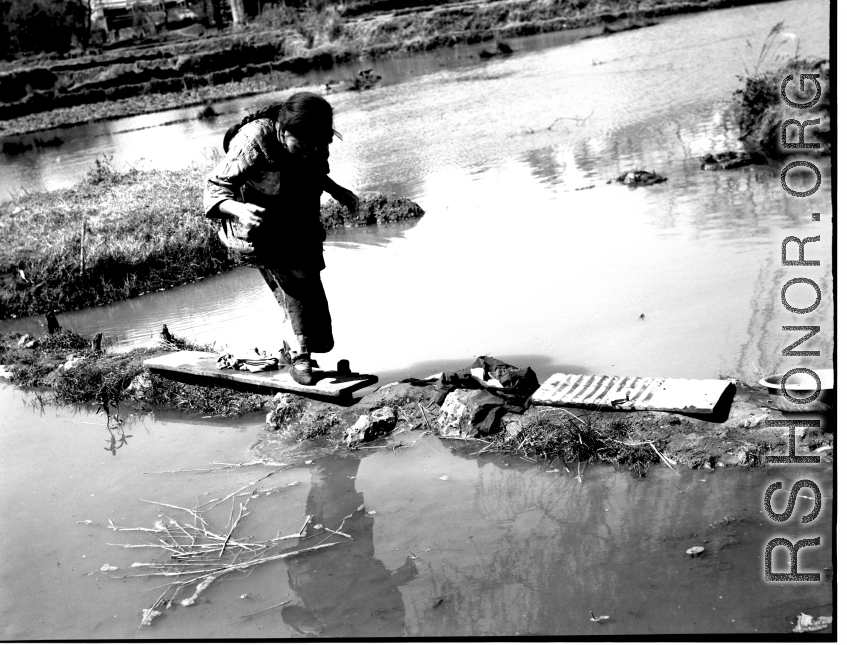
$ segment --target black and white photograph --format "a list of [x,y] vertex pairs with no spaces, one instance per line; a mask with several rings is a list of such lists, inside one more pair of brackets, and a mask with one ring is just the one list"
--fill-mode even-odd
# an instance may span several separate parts
[[0,0],[0,640],[5,642],[224,641],[836,641],[836,510],[837,3],[824,0]]

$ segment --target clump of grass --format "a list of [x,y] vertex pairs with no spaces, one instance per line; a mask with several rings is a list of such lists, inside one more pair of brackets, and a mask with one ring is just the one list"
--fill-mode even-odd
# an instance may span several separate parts
[[[809,128],[807,142],[820,141],[822,153],[830,153],[829,134],[829,60],[800,56],[800,43],[796,36],[785,32],[784,23],[778,22],[768,33],[757,55],[753,55],[753,45],[748,41],[747,46],[751,53],[751,61],[745,64],[745,74],[738,77],[743,86],[734,93],[732,109],[740,131],[740,139],[751,152],[762,153],[773,158],[784,156],[786,151],[781,148],[780,124],[787,118],[797,118],[796,112],[784,104],[781,98],[781,82],[788,75],[793,73],[797,82],[800,73],[819,73],[824,94],[812,110],[803,110],[801,121],[817,117],[821,118],[820,126]],[[815,95],[814,83],[808,83],[802,100],[809,100]],[[784,51],[786,45],[795,44],[794,53]]]
[[85,180],[71,188],[49,192],[29,193],[0,204],[0,236],[5,242],[0,248],[0,318],[41,313],[50,310],[71,310],[125,299],[146,292],[178,285],[217,273],[233,264],[217,237],[214,225],[203,216],[202,199],[205,169],[196,166],[180,171],[115,171],[107,159],[97,161]]
[[108,414],[112,408],[117,408],[126,397],[125,390],[139,374],[144,373],[143,360],[150,357],[151,349],[131,351],[125,354],[103,355],[89,354],[78,364],[59,373],[53,385],[56,402],[68,404],[94,402],[98,403]]
[[183,410],[221,417],[237,417],[245,414],[261,412],[271,403],[271,396],[245,393],[218,386],[188,384],[171,380],[155,374],[151,374],[149,387],[145,389],[144,400],[148,405]]
[[657,453],[647,444],[640,443],[633,438],[634,430],[626,419],[614,419],[604,422],[596,415],[576,416],[565,411],[551,410],[542,410],[528,413],[521,421],[518,432],[502,432],[486,450],[497,450],[521,455],[534,460],[573,462],[602,461],[626,468],[638,476],[645,476],[651,463],[658,461]]
[[[122,354],[106,354],[90,349],[90,341],[72,331],[63,329],[56,333],[43,336],[36,347],[29,349],[17,347],[18,334],[9,334],[0,339],[0,364],[11,366],[12,382],[24,388],[51,386],[53,393],[50,402],[64,404],[96,403],[110,416],[128,397],[127,388],[137,377],[148,372],[143,365],[144,360],[161,354],[163,349],[209,351],[212,346],[195,344],[183,338],[172,336],[171,341],[161,348],[141,348]],[[184,384],[151,373],[148,384],[143,388],[142,402],[148,406],[161,406],[219,416],[231,417],[262,411],[270,402],[270,396],[237,392],[224,387]],[[67,369],[58,369],[67,362],[69,352],[82,360]]]
[[91,343],[88,339],[71,330],[62,328],[54,333],[45,335],[39,340],[41,351],[69,351],[90,350]]

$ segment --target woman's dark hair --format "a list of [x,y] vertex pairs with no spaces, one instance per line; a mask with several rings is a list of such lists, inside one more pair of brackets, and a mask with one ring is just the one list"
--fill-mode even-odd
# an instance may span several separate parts
[[310,92],[298,92],[289,97],[285,102],[273,104],[247,116],[240,123],[230,127],[224,135],[223,144],[224,152],[228,151],[230,143],[242,126],[252,121],[262,118],[278,121],[283,129],[303,138],[315,142],[325,140],[329,142],[336,133],[333,129],[333,110],[331,106],[325,99],[318,95]]

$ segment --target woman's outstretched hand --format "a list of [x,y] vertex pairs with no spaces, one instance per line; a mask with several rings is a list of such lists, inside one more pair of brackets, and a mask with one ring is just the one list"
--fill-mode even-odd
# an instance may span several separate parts
[[357,195],[348,189],[339,186],[336,192],[333,196],[337,201],[347,208],[351,214],[357,214],[359,207],[359,199]]
[[258,227],[262,222],[266,209],[257,205],[248,203],[244,203],[233,200],[225,200],[219,204],[218,208],[221,213],[237,219],[246,232],[248,233],[254,228]]

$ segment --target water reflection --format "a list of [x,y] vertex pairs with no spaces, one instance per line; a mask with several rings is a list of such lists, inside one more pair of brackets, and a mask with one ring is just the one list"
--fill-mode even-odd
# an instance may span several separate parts
[[418,576],[415,561],[407,554],[404,562],[393,570],[386,568],[382,562],[374,557],[373,525],[374,517],[368,514],[364,495],[357,490],[356,482],[360,461],[357,456],[344,455],[320,459],[312,469],[312,483],[306,503],[306,513],[312,515],[314,523],[352,536],[352,541],[340,535],[327,534],[330,539],[342,543],[321,552],[320,557],[305,557],[294,560],[288,566],[289,585],[298,597],[299,604],[285,606],[281,611],[282,619],[299,634],[324,638],[357,638],[366,637],[397,638],[405,635],[405,608],[403,598],[398,589]]
[[[520,53],[472,68],[417,75],[390,87],[331,96],[345,140],[332,147],[333,178],[355,189],[393,189],[419,202],[428,214],[409,228],[345,230],[327,241],[325,280],[338,341],[328,363],[344,358],[381,376],[446,356],[462,365],[480,354],[546,356],[546,365],[571,365],[595,373],[708,379],[724,368],[749,381],[756,376],[754,364],[779,360],[784,325],[796,324],[776,306],[783,277],[774,263],[782,238],[810,225],[808,211],[830,212],[832,172],[824,161],[822,188],[810,199],[795,200],[779,189],[778,168],[758,167],[729,172],[701,172],[699,156],[737,143],[724,103],[736,88],[745,63],[737,54],[749,39],[758,40],[787,15],[804,15],[803,24],[791,25],[811,54],[826,53],[827,3],[792,0],[674,18],[649,29]],[[148,342],[165,321],[180,336],[238,346],[249,328],[253,346],[279,347],[279,311],[254,272],[239,271],[194,285],[108,307],[60,315],[87,336],[100,330],[125,342]],[[180,152],[198,154],[205,144],[218,148],[223,123],[186,121],[181,125],[134,131],[166,116],[133,119],[116,126],[115,145],[128,150],[132,137],[186,141]],[[664,184],[632,190],[605,182],[633,168],[652,169],[669,178]],[[834,331],[832,297],[828,290],[817,313],[828,353]],[[823,219],[809,235],[821,234],[821,248],[831,247],[831,221]],[[40,321],[0,322],[4,330],[39,331]],[[249,109],[273,96],[229,102],[232,109]],[[821,260],[821,283],[831,284],[832,260]]]
[[[599,465],[590,466],[581,483],[565,472],[548,473],[517,460],[493,456],[469,457],[467,451],[450,454],[444,446],[430,443],[392,454],[375,453],[363,461],[358,482],[370,507],[379,508],[374,529],[375,554],[389,568],[399,565],[408,550],[417,555],[418,576],[403,587],[408,636],[427,637],[694,633],[750,631],[763,619],[774,620],[776,608],[792,591],[763,584],[760,555],[772,529],[760,513],[762,491],[778,471],[727,471],[712,475],[690,470],[679,476],[656,466],[643,481]],[[794,592],[810,604],[831,602],[831,589],[823,586]],[[811,555],[804,565],[819,570],[830,564],[832,553],[828,546]],[[832,470],[814,470],[814,475],[829,495]],[[703,558],[690,559],[684,551],[697,542],[708,548]],[[612,616],[602,626],[588,620],[591,612]],[[825,536],[832,527],[826,520],[816,528]]]
[[128,445],[128,439],[134,435],[127,435],[123,427],[119,426],[114,429],[107,424],[107,430],[111,438],[106,441],[109,445],[103,449],[109,452],[115,457],[117,454],[117,450]]

